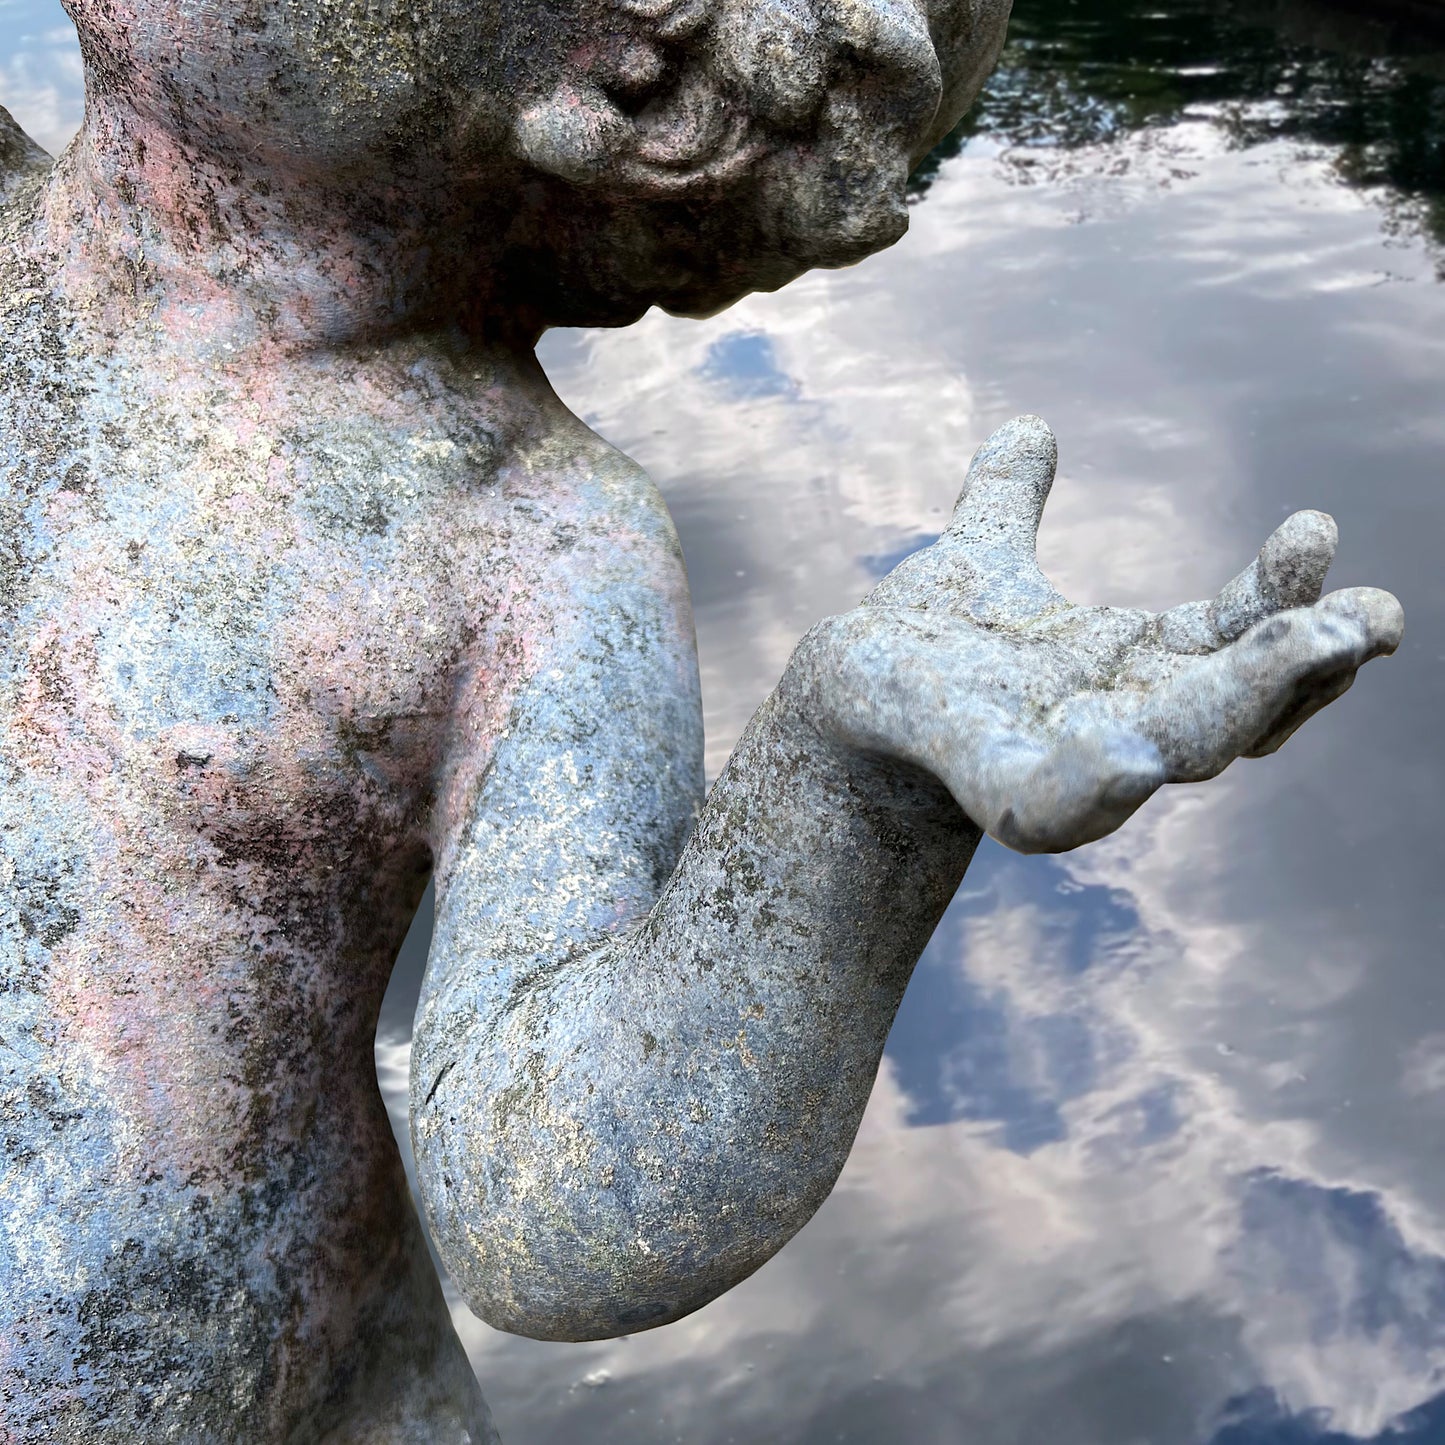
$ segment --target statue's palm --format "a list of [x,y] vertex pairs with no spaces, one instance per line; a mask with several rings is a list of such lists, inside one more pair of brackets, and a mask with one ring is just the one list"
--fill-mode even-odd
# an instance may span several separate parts
[[1056,466],[1055,440],[1040,419],[1029,417],[1010,423],[989,439],[973,461],[951,524],[938,541],[896,567],[855,611],[824,625],[836,667],[820,701],[834,732],[856,746],[909,760],[940,777],[978,826],[1020,851],[1061,851],[1101,837],[1120,823],[1163,783],[1211,778],[1236,758],[1271,752],[1311,714],[1346,690],[1362,663],[1399,645],[1404,616],[1394,596],[1364,587],[1318,597],[1337,537],[1332,519],[1314,511],[1294,514],[1270,538],[1253,564],[1211,600],[1162,613],[1072,606],[1045,578],[1035,559],[1035,534]]

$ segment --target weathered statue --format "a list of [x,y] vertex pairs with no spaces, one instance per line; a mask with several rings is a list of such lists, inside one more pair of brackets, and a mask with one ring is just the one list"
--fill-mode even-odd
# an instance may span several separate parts
[[1032,539],[1055,467],[1052,436],[1033,418],[1005,426],[974,459],[951,527],[851,611],[813,628],[704,801],[698,687],[686,581],[669,517],[646,475],[565,411],[532,356],[546,325],[629,322],[651,304],[695,314],[897,240],[908,169],[961,114],[1001,46],[1006,0],[72,0],[88,74],[84,132],[53,166],[4,119],[0,161],[0,595],[5,613],[0,702],[0,1442],[483,1442],[495,1437],[424,1246],[373,1075],[372,1034],[389,970],[429,872],[436,878],[436,936],[415,1027],[411,1119],[422,1195],[435,1243],[473,1308],[496,1326],[547,1339],[589,1339],[670,1322],[723,1292],[771,1256],[824,1200],[846,1157],[909,973],[984,831],[1020,850],[1065,850],[1108,833],[1158,788],[1270,750],[1401,636],[1395,599],[1361,588],[1317,599],[1335,536],[1327,517],[1300,513],[1216,599],[1161,614],[1070,606],[1037,570]]

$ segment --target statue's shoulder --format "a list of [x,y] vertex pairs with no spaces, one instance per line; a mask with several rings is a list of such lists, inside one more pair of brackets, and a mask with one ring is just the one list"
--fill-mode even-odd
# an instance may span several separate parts
[[22,193],[32,193],[53,164],[51,156],[27,135],[4,107],[0,107],[0,214],[13,208],[11,203],[22,200]]

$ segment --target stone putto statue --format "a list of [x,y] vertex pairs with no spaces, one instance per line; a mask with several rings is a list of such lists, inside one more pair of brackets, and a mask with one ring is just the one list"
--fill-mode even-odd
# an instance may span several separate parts
[[893,243],[905,230],[905,177],[965,109],[1000,50],[1008,0],[71,0],[87,68],[83,133],[53,165],[0,111],[0,878],[0,1439],[9,1442],[485,1442],[497,1437],[444,1305],[375,1083],[372,1036],[392,962],[429,875],[436,879],[436,932],[416,1022],[410,1104],[420,1191],[432,1239],[469,1304],[495,1326],[545,1339],[587,1340],[669,1323],[756,1270],[817,1210],[846,1160],[907,977],[984,832],[1022,851],[1069,849],[1109,833],[1157,789],[1270,751],[1402,635],[1399,604],[1374,589],[1318,595],[1335,539],[1328,517],[1297,514],[1217,598],[1159,614],[1071,605],[1038,570],[1032,540],[1055,468],[1054,439],[1037,418],[1008,424],[973,459],[950,527],[849,611],[812,628],[706,797],[692,617],[676,534],[650,480],[560,405],[532,352],[546,326],[627,323],[652,305],[694,315]]

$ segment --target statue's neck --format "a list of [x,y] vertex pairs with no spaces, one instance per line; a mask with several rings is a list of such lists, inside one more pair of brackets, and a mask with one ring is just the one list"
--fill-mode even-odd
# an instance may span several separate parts
[[40,218],[44,243],[61,257],[63,282],[75,302],[112,334],[170,338],[195,353],[336,348],[445,325],[475,331],[510,326],[493,284],[499,223],[484,187],[459,185],[443,166],[420,160],[359,175],[303,174],[257,157],[219,160],[196,154],[170,132],[91,100],[84,130],[54,169]]

